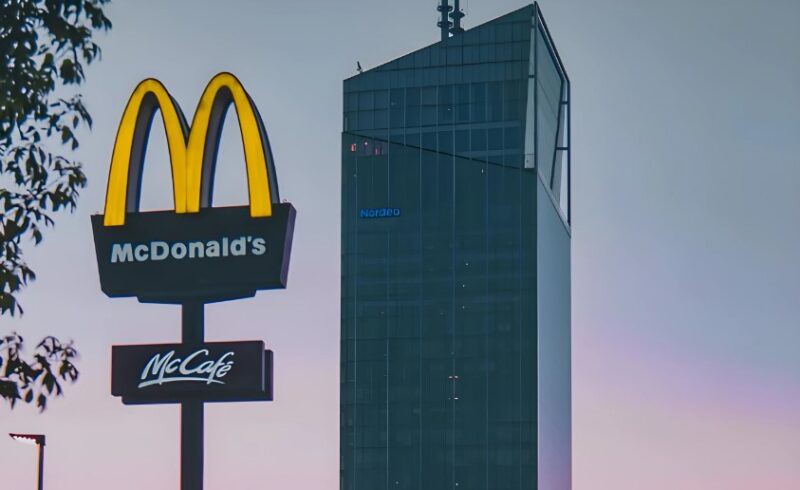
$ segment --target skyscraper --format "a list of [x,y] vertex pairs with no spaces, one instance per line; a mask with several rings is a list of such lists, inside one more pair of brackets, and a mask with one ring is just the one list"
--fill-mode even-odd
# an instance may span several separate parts
[[404,489],[561,490],[571,489],[570,300],[570,186],[569,81],[537,5],[530,5],[464,32],[459,25],[460,16],[443,2],[442,41],[345,80],[342,149],[341,489],[346,490]]

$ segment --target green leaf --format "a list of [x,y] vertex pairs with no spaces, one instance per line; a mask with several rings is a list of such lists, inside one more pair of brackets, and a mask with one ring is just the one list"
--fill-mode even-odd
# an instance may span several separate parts
[[[85,67],[99,58],[101,52],[94,39],[97,33],[112,27],[103,10],[110,0],[38,0],[34,1],[3,1],[0,7],[0,56],[3,68],[0,77],[0,197],[0,315],[22,315],[24,311],[17,298],[19,292],[35,280],[36,275],[23,258],[26,247],[40,245],[44,238],[44,228],[53,225],[56,213],[65,207],[74,210],[86,180],[81,164],[70,159],[79,142],[74,131],[84,122],[91,130],[92,118],[79,93],[69,100],[59,97],[66,85],[75,85],[69,90],[77,92],[85,79]],[[70,361],[76,355],[70,343],[63,345],[53,339],[28,359],[21,352],[23,338],[8,334],[0,342],[0,397],[14,407],[18,401],[36,404],[40,410],[46,410],[48,394],[60,395],[63,391],[58,379],[74,382],[80,373]]]

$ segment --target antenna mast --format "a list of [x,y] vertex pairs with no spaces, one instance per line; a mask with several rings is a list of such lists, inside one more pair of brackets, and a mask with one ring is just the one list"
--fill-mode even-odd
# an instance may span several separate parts
[[454,0],[454,9],[449,15],[452,20],[452,27],[450,31],[454,36],[465,32],[461,25],[461,19],[465,16],[464,12],[460,9],[460,0]]
[[436,24],[441,30],[441,40],[443,41],[449,38],[450,27],[451,28],[453,24],[448,17],[453,8],[449,4],[449,0],[441,0],[441,3],[437,6],[437,10],[441,13],[441,20]]

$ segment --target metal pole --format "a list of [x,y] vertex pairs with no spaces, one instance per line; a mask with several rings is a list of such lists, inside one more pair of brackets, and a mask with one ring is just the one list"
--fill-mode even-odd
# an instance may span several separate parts
[[449,0],[440,0],[440,4],[438,5],[437,9],[441,14],[441,20],[437,24],[441,31],[441,40],[443,41],[449,38],[449,30],[451,26],[451,23],[448,16],[451,9],[449,4]]
[[43,490],[43,474],[44,448],[45,444],[43,439],[39,445],[38,443],[38,460],[39,458],[38,465],[38,490]]
[[[204,407],[202,401],[186,401],[181,403],[181,490],[202,490],[203,486],[204,432]],[[200,345],[204,339],[204,306],[202,302],[189,301],[182,304],[182,343]]]
[[460,6],[460,0],[454,0],[454,5],[452,13],[449,14],[452,19],[452,27],[450,31],[454,36],[462,33],[465,31],[461,25],[461,21],[465,15]]

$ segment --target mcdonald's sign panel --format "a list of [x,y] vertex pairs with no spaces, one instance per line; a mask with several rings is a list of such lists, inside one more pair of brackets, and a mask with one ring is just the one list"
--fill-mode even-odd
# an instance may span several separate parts
[[[263,122],[251,98],[233,74],[221,73],[213,78],[202,95],[190,127],[178,105],[159,81],[149,78],[137,86],[123,114],[113,151],[104,214],[91,217],[102,290],[110,297],[136,296],[142,302],[181,303],[191,299],[210,302],[253,296],[258,290],[286,287],[296,211],[291,204],[280,202],[275,166]],[[226,112],[232,105],[237,114],[244,150],[248,185],[249,207],[212,207],[213,189],[219,140]],[[158,111],[163,120],[170,155],[174,206],[172,211],[139,212],[143,164],[151,124]]]
[[194,345],[186,344],[112,346],[112,395],[121,397],[124,404],[176,403],[195,399],[208,402],[257,401],[271,401],[273,391],[272,362],[272,351],[265,350],[263,341],[243,341],[239,342],[217,342]]

